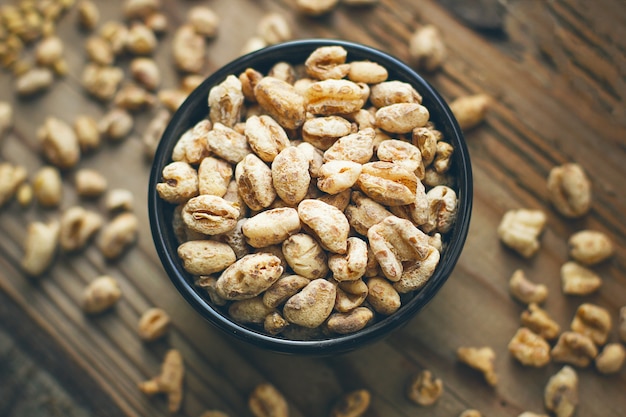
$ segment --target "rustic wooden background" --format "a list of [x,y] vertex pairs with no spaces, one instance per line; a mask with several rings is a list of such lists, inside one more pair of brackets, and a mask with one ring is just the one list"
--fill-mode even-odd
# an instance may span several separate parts
[[[50,272],[37,281],[25,278],[19,267],[26,227],[29,221],[58,217],[59,210],[45,210],[33,205],[24,211],[14,202],[0,210],[0,416],[168,416],[163,397],[147,398],[137,390],[136,383],[157,374],[166,349],[179,348],[187,365],[182,416],[198,416],[206,409],[220,409],[232,416],[248,416],[247,397],[255,385],[268,380],[287,396],[292,416],[324,416],[341,393],[363,387],[372,392],[372,404],[365,416],[457,416],[463,409],[476,408],[486,416],[516,416],[523,411],[543,412],[542,392],[547,379],[561,367],[555,363],[540,369],[524,368],[509,356],[505,347],[519,325],[521,306],[508,295],[508,279],[514,269],[523,268],[532,280],[546,284],[551,292],[544,307],[566,329],[579,303],[587,301],[607,307],[616,323],[619,307],[626,305],[626,194],[623,187],[626,176],[626,8],[623,0],[515,0],[489,1],[381,0],[375,7],[356,9],[341,6],[323,18],[308,18],[295,14],[290,0],[162,1],[172,26],[182,23],[189,6],[206,2],[222,17],[218,37],[209,42],[206,74],[235,58],[247,39],[255,34],[257,21],[270,10],[284,14],[292,26],[295,38],[330,37],[366,43],[408,60],[408,39],[417,26],[431,22],[441,29],[450,54],[441,70],[425,76],[448,98],[485,91],[496,99],[484,124],[466,134],[474,169],[475,191],[472,224],[464,253],[450,280],[434,300],[418,317],[386,340],[345,355],[323,358],[306,358],[271,354],[237,342],[212,328],[184,303],[162,270],[151,240],[145,202],[149,166],[144,159],[140,135],[149,118],[138,115],[133,135],[120,144],[105,144],[96,154],[82,158],[79,166],[94,168],[105,174],[110,186],[132,189],[140,222],[140,241],[120,260],[106,263],[93,245],[79,255],[59,256]],[[14,103],[15,127],[0,143],[0,159],[26,165],[31,175],[42,163],[35,131],[49,114],[71,122],[78,113],[100,117],[106,108],[85,96],[78,79],[85,61],[84,34],[76,30],[74,9],[62,18],[57,31],[64,42],[70,73],[36,99],[16,99],[12,75],[0,72],[0,99]],[[587,227],[607,232],[618,247],[612,260],[594,268],[605,279],[601,290],[589,297],[564,297],[560,290],[559,268],[567,258],[566,239],[574,232]],[[571,160],[582,164],[594,184],[592,212],[580,220],[564,220],[548,205],[545,179],[551,167]],[[549,215],[539,254],[526,261],[499,244],[496,227],[505,210],[524,207],[539,208]],[[601,376],[592,368],[580,370],[580,402],[577,416],[621,416],[626,408],[626,367],[613,376]],[[104,272],[120,280],[124,296],[113,310],[97,317],[84,316],[78,304],[85,284]],[[408,377],[426,367],[445,382],[445,393],[434,407],[424,408],[411,404],[403,394]],[[454,359],[457,346],[493,346],[500,383],[492,389],[477,374]],[[173,328],[165,340],[150,344],[142,343],[134,332],[139,315],[150,306],[164,307],[173,318]],[[170,33],[162,38],[155,57],[161,65],[167,88],[177,84],[170,58]],[[121,0],[98,1],[103,20],[121,19]],[[78,202],[67,171],[62,209]],[[98,200],[81,204],[97,208]]]

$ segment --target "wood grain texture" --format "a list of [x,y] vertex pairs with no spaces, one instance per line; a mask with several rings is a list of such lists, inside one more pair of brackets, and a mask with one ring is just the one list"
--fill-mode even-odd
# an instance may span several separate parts
[[[454,274],[429,306],[407,325],[382,342],[338,357],[306,358],[278,355],[247,346],[209,326],[186,304],[165,275],[152,244],[145,204],[149,171],[140,138],[150,115],[139,114],[131,137],[118,144],[105,143],[96,153],[82,157],[79,166],[93,168],[105,174],[111,187],[129,188],[134,194],[140,223],[140,240],[124,257],[107,263],[93,244],[77,255],[59,254],[51,270],[38,280],[26,279],[19,266],[26,227],[31,220],[58,218],[59,210],[46,210],[34,205],[24,211],[14,202],[0,209],[0,414],[8,416],[89,415],[168,416],[164,397],[147,398],[137,390],[137,383],[156,374],[166,350],[173,347],[180,350],[187,365],[184,404],[179,416],[197,417],[206,409],[220,409],[232,416],[249,416],[247,396],[259,382],[269,381],[285,394],[294,417],[324,416],[342,392],[367,387],[373,398],[367,417],[415,416],[454,417],[467,408],[479,409],[485,416],[516,416],[525,411],[543,412],[542,392],[547,379],[561,367],[556,363],[540,369],[524,368],[509,356],[506,346],[519,325],[519,315],[524,308],[508,295],[508,279],[514,270],[521,267],[533,281],[547,284],[550,294],[544,308],[566,329],[578,305],[584,301],[607,307],[616,324],[619,307],[626,305],[626,195],[623,188],[626,175],[626,9],[620,0],[507,1],[500,35],[496,37],[474,31],[436,0],[380,0],[378,6],[355,9],[340,6],[331,14],[316,19],[295,14],[290,0],[233,0],[207,2],[222,19],[218,38],[209,41],[205,75],[235,58],[247,39],[255,34],[257,21],[268,11],[285,14],[297,38],[338,38],[372,45],[408,62],[408,40],[415,27],[432,22],[441,29],[450,54],[441,71],[423,75],[448,99],[484,91],[496,99],[484,124],[466,134],[474,171],[474,211],[466,246]],[[14,104],[16,126],[0,141],[0,160],[24,164],[31,175],[43,164],[35,133],[47,115],[53,115],[71,122],[78,113],[101,117],[107,107],[86,97],[78,80],[86,59],[83,44],[86,35],[75,28],[75,11],[68,12],[58,28],[71,72],[44,94],[31,99],[16,99],[11,74],[0,72],[0,99]],[[563,297],[560,288],[559,267],[567,260],[567,237],[585,227],[609,233],[617,247],[613,259],[594,268],[605,280],[599,292],[587,297]],[[570,161],[581,163],[593,182],[593,205],[590,214],[578,220],[565,220],[550,207],[545,179],[553,166]],[[526,261],[502,246],[495,235],[498,223],[505,210],[522,207],[539,208],[548,214],[548,225],[541,239],[542,248],[535,258]],[[592,368],[580,370],[580,400],[577,416],[621,416],[626,408],[626,369],[612,376],[601,376]],[[124,296],[113,310],[97,316],[85,316],[80,309],[81,292],[86,284],[104,272],[120,280]],[[497,353],[496,368],[501,381],[494,389],[486,385],[478,374],[457,362],[454,353],[459,346],[492,346]],[[424,408],[411,404],[403,393],[409,377],[426,368],[444,381],[445,393],[434,407]],[[173,319],[173,328],[164,341],[141,343],[135,331],[139,315],[152,305],[166,309]],[[161,39],[155,57],[164,75],[163,87],[176,87],[179,78],[171,63],[171,31]],[[78,203],[101,211],[101,200],[79,200],[72,184],[74,170],[66,172],[62,209]],[[187,10],[199,1],[161,1],[173,27],[184,21]],[[103,21],[121,18],[121,0],[98,2]],[[37,405],[45,393],[55,406]],[[617,341],[617,332],[613,329],[609,340]]]

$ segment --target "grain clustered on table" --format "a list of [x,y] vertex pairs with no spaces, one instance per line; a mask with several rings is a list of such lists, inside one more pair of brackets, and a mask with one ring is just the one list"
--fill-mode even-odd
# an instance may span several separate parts
[[[612,11],[617,26],[626,19],[617,2],[605,0],[601,11],[586,11],[581,1],[529,2],[477,2],[483,18],[445,3],[376,0],[210,1],[129,0],[105,2],[86,0],[13,0],[0,5],[0,377],[9,395],[0,399],[1,415],[178,415],[208,417],[251,416],[531,416],[618,415],[625,409],[626,282],[623,177],[625,125],[623,55],[624,45],[610,29],[589,30]],[[418,317],[383,341],[338,357],[291,357],[257,350],[209,327],[179,296],[163,271],[153,246],[144,202],[152,156],[171,116],[193,90],[216,69],[243,54],[286,41],[314,37],[343,39],[374,46],[407,62],[445,96],[465,135],[474,167],[474,214],[465,250],[447,286]],[[353,121],[368,128],[350,130],[324,144],[304,127],[301,145],[268,149],[253,133],[278,122],[290,132],[303,124],[261,114],[242,119],[238,112],[213,114],[193,130],[205,139],[218,128],[245,137],[255,154],[230,158],[207,145],[177,147],[179,154],[164,175],[179,178],[181,170],[197,179],[186,195],[184,186],[160,195],[180,208],[181,219],[194,210],[189,204],[221,204],[232,220],[226,229],[204,224],[187,231],[178,254],[194,257],[193,242],[218,242],[189,239],[189,233],[219,234],[233,230],[241,213],[225,203],[236,161],[266,167],[307,159],[300,146],[312,143],[326,152],[316,180],[319,189],[358,205],[389,203],[369,193],[358,174],[376,164],[368,158],[346,161],[337,145],[365,135],[384,165],[418,162],[416,182],[440,192],[453,150],[434,128],[399,129],[364,109]],[[309,187],[289,202],[293,189],[273,191],[292,208],[274,207],[243,222],[242,235],[255,249],[310,236],[299,232],[301,220],[331,254],[328,266],[339,282],[318,281],[349,294],[352,281],[387,292],[390,282],[367,275],[373,259],[364,242],[406,226],[397,214],[363,226],[361,236],[326,241],[307,220],[306,205],[335,214],[337,201],[304,200]],[[364,306],[331,313],[316,318],[264,310],[265,331],[274,335],[292,324],[327,326],[336,333],[358,331],[371,319],[372,311]],[[345,64],[338,49],[306,67],[310,78],[364,81],[373,90],[387,81],[371,63]],[[246,99],[270,100],[276,78],[294,85],[294,67],[277,64],[269,77],[251,71],[228,79],[218,87],[246,96],[246,78],[265,83]],[[275,241],[265,241],[266,224],[273,210],[292,210],[297,226]],[[235,246],[224,254],[221,265],[186,264],[191,275],[210,275],[251,259]],[[200,285],[218,286],[212,298],[240,301],[213,278],[200,278]],[[261,195],[235,195],[256,212],[271,206]],[[445,233],[451,225],[431,215],[422,230]],[[367,260],[354,281],[344,253]],[[197,182],[203,171],[220,190],[199,190]],[[397,307],[368,301],[377,314],[390,315]],[[432,255],[438,240],[419,231]],[[346,322],[347,311],[358,312],[359,327]],[[414,160],[396,161],[399,152],[409,150]],[[268,262],[282,262],[278,256],[259,253]],[[359,172],[350,179],[338,178],[336,173]],[[485,18],[500,16],[498,29]],[[281,275],[282,267],[260,293]],[[394,275],[383,263],[383,276]],[[309,287],[307,280],[290,284]]]

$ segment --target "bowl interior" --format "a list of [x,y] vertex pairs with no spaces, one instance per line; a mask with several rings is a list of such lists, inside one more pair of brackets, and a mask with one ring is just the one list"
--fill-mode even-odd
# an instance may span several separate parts
[[[174,115],[163,135],[155,155],[150,175],[148,195],[148,204],[151,228],[156,250],[167,273],[175,286],[184,298],[205,318],[222,330],[262,348],[284,353],[315,354],[327,354],[347,351],[379,339],[406,322],[429,302],[449,277],[459,257],[468,232],[472,202],[472,177],[469,156],[461,130],[444,100],[429,84],[404,63],[385,53],[370,47],[337,40],[302,40],[272,46],[241,57],[223,67],[211,75],[191,94]],[[423,103],[430,112],[431,120],[455,149],[450,173],[455,179],[454,187],[458,197],[458,216],[454,227],[444,238],[444,250],[436,270],[426,285],[395,313],[353,334],[333,336],[322,340],[291,340],[267,335],[232,321],[225,311],[213,306],[203,290],[194,286],[194,280],[183,268],[177,254],[178,245],[172,225],[174,206],[161,199],[156,191],[156,185],[161,179],[161,171],[171,160],[172,151],[179,137],[187,130],[208,115],[207,97],[211,87],[222,82],[230,74],[238,75],[250,66],[264,74],[277,62],[284,61],[294,64],[301,64],[314,49],[328,45],[340,45],[348,51],[348,60],[370,60],[383,65],[389,72],[389,80],[397,80],[409,83],[423,96]]]

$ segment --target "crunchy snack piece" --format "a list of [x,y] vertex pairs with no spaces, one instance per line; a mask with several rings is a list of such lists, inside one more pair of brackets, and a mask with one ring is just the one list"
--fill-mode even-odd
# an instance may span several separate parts
[[326,323],[327,329],[331,332],[339,334],[347,334],[356,332],[364,328],[373,318],[373,311],[366,307],[358,307],[346,312],[335,312],[330,315]]
[[353,191],[351,197],[351,203],[345,210],[345,214],[350,224],[356,231],[358,233],[366,237],[369,229],[369,228],[379,223],[387,217],[394,215],[382,205],[369,198],[357,191]]
[[372,158],[373,152],[373,140],[375,136],[375,131],[370,127],[365,129],[345,136],[340,138],[336,141],[324,152],[323,161],[326,163],[335,160],[351,161],[361,164],[367,163]]
[[158,41],[154,32],[144,24],[136,21],[130,25],[126,41],[126,48],[131,54],[138,55],[145,55],[153,53],[157,46]]
[[328,271],[327,258],[327,254],[315,239],[307,234],[299,233],[291,236],[282,243],[282,251],[286,261],[296,274],[300,275],[308,279],[324,278]]
[[125,211],[132,211],[134,204],[134,198],[133,193],[129,190],[118,188],[109,190],[104,197],[104,206],[107,212],[111,213],[115,213]]
[[81,152],[89,152],[99,148],[101,141],[101,136],[98,127],[98,123],[93,117],[86,115],[79,115],[74,119],[73,128],[75,132]]
[[23,207],[27,207],[32,202],[33,196],[33,188],[30,183],[25,182],[20,185],[15,193],[15,198],[18,203]]
[[174,349],[170,349],[166,354],[161,369],[161,373],[157,376],[149,380],[143,382],[138,385],[140,391],[148,395],[153,395],[159,393],[167,394],[168,404],[168,410],[172,413],[177,412],[180,408],[183,396],[183,382],[185,370],[182,356],[178,350]]
[[245,136],[242,134],[220,123],[216,123],[207,135],[207,145],[210,151],[225,160],[233,164],[236,164],[243,160],[251,151]]
[[437,150],[437,144],[439,140],[437,133],[435,130],[428,127],[418,127],[412,131],[411,137],[413,145],[417,146],[421,153],[422,160],[424,167],[428,167],[434,160]]
[[[415,201],[411,203],[410,208],[412,209],[410,213],[411,217],[416,223],[421,225],[421,229],[427,233],[438,232],[443,234],[449,232],[455,223],[458,211],[457,204],[457,196],[455,191],[450,187],[443,185],[437,185],[431,189],[423,196],[424,187],[419,180],[418,182]],[[428,219],[423,223],[424,217]]]
[[274,309],[267,307],[263,302],[261,296],[256,296],[254,297],[234,301],[228,308],[228,314],[235,322],[249,324],[264,324],[270,314],[275,313]]
[[335,8],[339,1],[340,0],[296,0],[295,4],[298,11],[304,14],[312,16],[318,16],[327,13],[331,11]]
[[140,85],[133,82],[126,82],[116,94],[113,101],[116,107],[132,112],[137,112],[152,107],[157,101],[156,96]]
[[144,57],[137,57],[132,60],[129,67],[132,78],[142,86],[148,90],[153,91],[159,87],[161,83],[161,72],[156,62],[152,58]]
[[288,299],[283,309],[284,317],[290,322],[303,327],[311,328],[315,328],[319,326],[330,316],[335,302],[336,292],[335,286],[331,283],[323,279],[314,279],[299,292]]
[[288,83],[293,85],[296,79],[296,73],[294,67],[290,64],[286,62],[277,62],[272,66],[268,72],[268,76],[270,76],[284,81]]
[[209,240],[193,240],[182,243],[177,250],[178,255],[183,262],[183,266],[186,271],[193,275],[208,275],[222,271],[233,264],[236,260],[235,254],[232,248],[225,243]]
[[350,63],[350,70],[347,75],[348,79],[356,83],[377,84],[386,81],[388,76],[388,70],[381,65],[377,63],[369,61],[354,61]]
[[15,86],[17,94],[21,96],[31,96],[47,90],[52,84],[54,80],[54,76],[52,70],[46,67],[34,67],[24,72],[23,74],[19,75],[15,81]]
[[461,347],[457,349],[457,357],[460,361],[477,370],[483,373],[484,378],[489,385],[494,386],[496,385],[498,379],[494,367],[495,353],[492,348],[486,346],[478,348],[474,347]]
[[43,39],[36,45],[35,52],[35,59],[37,63],[42,66],[52,66],[63,57],[63,41],[57,36],[48,36]]
[[84,168],[77,171],[75,175],[75,184],[78,195],[82,197],[95,197],[99,196],[105,192],[108,185],[106,177],[98,171],[91,169]]
[[158,110],[145,129],[142,136],[142,140],[144,147],[144,154],[149,159],[153,158],[159,143],[164,132],[171,117],[170,112],[164,108]]
[[551,377],[546,385],[544,392],[544,403],[546,408],[554,413],[558,417],[570,417],[574,414],[578,401],[578,378],[575,370],[568,366],[564,366],[561,370]]
[[217,293],[216,287],[217,279],[213,276],[199,276],[195,281],[195,285],[205,290],[209,296],[212,303],[217,306],[225,306],[229,301],[220,297]]
[[308,199],[304,199],[298,206],[298,213],[302,222],[311,229],[324,248],[332,252],[342,254],[347,252],[347,242],[349,231],[349,225],[346,217],[340,210],[333,206],[318,200]]
[[574,234],[569,238],[568,243],[570,256],[576,261],[584,265],[594,265],[603,261],[609,258],[613,255],[614,249],[612,242],[607,235],[601,232],[592,230],[583,230]]
[[102,216],[98,213],[90,210],[86,210],[79,206],[75,206],[66,210],[63,214],[60,221],[59,243],[62,249],[66,251],[74,251],[82,249],[93,235],[99,230],[103,223]]
[[95,98],[102,101],[108,101],[112,99],[117,91],[120,84],[124,77],[124,73],[122,69],[116,66],[102,66],[91,62],[84,67],[81,79],[82,84],[86,91]]
[[563,293],[569,295],[588,295],[598,290],[602,284],[602,279],[593,271],[580,265],[575,262],[570,261],[563,264],[560,271],[561,273],[561,285]]
[[491,105],[491,97],[485,94],[477,94],[473,95],[463,96],[454,100],[450,103],[450,107],[462,130],[469,130],[479,125],[484,120],[488,110]]
[[309,118],[302,124],[302,139],[323,151],[327,150],[332,144],[340,138],[349,135],[352,131],[352,126],[350,122],[344,118],[336,115]]
[[530,303],[525,311],[523,311],[521,315],[521,322],[523,326],[527,327],[535,333],[547,340],[553,340],[557,338],[560,332],[560,327],[557,322],[552,319],[545,310],[541,309],[536,303]]
[[270,163],[275,159],[278,154],[290,145],[287,135],[282,127],[271,117],[267,115],[258,116],[254,115],[248,118],[245,123],[245,129],[244,133],[253,152],[265,162]]
[[207,235],[215,235],[227,232],[234,229],[239,218],[239,210],[236,206],[222,198],[214,195],[199,195],[188,200],[184,206],[182,212],[182,218],[186,225],[192,230]]
[[297,210],[288,206],[283,208],[271,209],[257,214],[249,218],[242,226],[242,231],[248,244],[255,248],[263,248],[271,245],[282,244],[288,237],[297,233],[300,231],[301,225]]
[[498,234],[501,240],[504,244],[517,252],[525,258],[530,258],[536,253],[540,245],[538,239],[543,230],[546,220],[545,214],[541,210],[519,209],[517,210],[510,210],[505,213],[498,228]]
[[133,128],[134,124],[133,116],[125,109],[120,107],[116,107],[105,113],[98,123],[98,129],[101,135],[106,138],[113,141],[120,141],[126,138]]
[[527,328],[520,328],[509,342],[508,347],[509,352],[521,363],[526,366],[541,367],[547,365],[550,361],[550,345],[541,336],[534,333]]
[[263,77],[256,85],[254,89],[254,95],[259,105],[275,120],[282,126],[287,129],[297,129],[305,122],[305,99],[295,89],[292,85],[285,81],[271,77]]
[[21,184],[23,184],[27,177],[27,172],[25,167],[7,162],[2,162],[0,165],[0,207],[12,199]]
[[333,278],[339,282],[346,281],[354,281],[359,279],[364,275],[367,264],[367,243],[358,237],[349,237],[347,240],[347,250],[345,254],[335,254],[330,256],[328,260],[328,266],[333,274]]
[[187,19],[191,25],[192,25],[196,32],[205,37],[212,38],[216,36],[220,25],[220,19],[216,12],[207,6],[195,6],[190,9],[187,15]]
[[85,50],[90,61],[96,64],[103,65],[112,65],[115,59],[115,54],[110,42],[99,35],[89,36],[85,42]]
[[409,44],[409,53],[416,66],[427,71],[433,71],[439,68],[443,63],[447,55],[447,50],[439,31],[434,25],[425,25],[415,30],[410,39]]
[[310,281],[310,280],[299,275],[287,275],[281,277],[269,288],[263,293],[263,303],[270,308],[275,308],[282,304],[301,289],[305,287]]
[[260,210],[268,207],[272,204],[276,197],[276,192],[273,186],[272,173],[270,168],[259,158],[253,154],[247,154],[244,158],[237,166],[235,170],[235,175],[240,195],[243,199],[248,207],[253,210]]
[[50,166],[42,166],[35,174],[33,178],[33,193],[37,203],[44,207],[55,207],[59,206],[63,197],[62,180],[61,174],[57,168]]
[[581,367],[587,367],[597,355],[598,351],[592,340],[588,337],[579,333],[569,331],[565,331],[560,335],[556,345],[552,348],[551,353],[552,358],[555,362],[566,363]]
[[428,370],[423,370],[412,377],[411,378],[406,391],[408,399],[418,405],[425,406],[431,406],[442,396],[444,388],[442,380],[438,378],[433,378],[432,373]]
[[138,233],[138,220],[135,214],[126,212],[118,215],[109,222],[103,226],[98,239],[98,247],[106,259],[114,259],[120,257],[127,248],[136,241]]
[[[337,294],[336,295],[334,308],[336,312],[347,313],[362,305],[366,299],[368,292],[367,284],[360,279],[359,280],[338,282],[334,278],[330,280],[336,287]],[[360,314],[363,316],[367,314],[367,311]],[[347,322],[351,320],[343,320]]]
[[623,345],[619,343],[611,343],[606,345],[600,353],[595,359],[596,370],[603,374],[611,374],[619,372],[626,358],[626,351]]
[[591,183],[582,167],[578,164],[574,163],[568,163],[553,168],[550,172],[547,181],[547,186],[549,193],[549,197],[556,210],[561,214],[566,217],[574,218],[583,216],[589,211],[591,204]]
[[366,280],[367,286],[368,287],[367,300],[377,313],[385,315],[389,315],[392,314],[400,308],[401,304],[400,296],[391,283],[387,279],[374,276]]
[[47,117],[43,125],[37,133],[44,155],[49,162],[61,169],[68,169],[73,167],[77,164],[80,157],[80,149],[77,137],[70,125],[60,119],[53,117]]
[[241,49],[239,53],[240,55],[244,55],[258,50],[266,47],[269,44],[260,36],[253,36],[247,40]]
[[396,80],[389,80],[372,86],[369,99],[376,108],[380,108],[399,103],[414,103],[421,104],[422,98],[412,85],[408,83]]
[[335,195],[347,190],[349,191],[356,182],[362,170],[362,165],[356,162],[340,160],[332,160],[325,163],[319,168],[319,175],[317,181],[317,186],[319,190],[332,195]]
[[375,201],[382,204],[390,206],[406,205],[415,202],[418,179],[415,174],[393,163],[381,161],[365,163],[357,182],[357,186],[362,192]]
[[[380,161],[392,162],[403,167],[408,171],[415,172],[421,169],[423,174],[422,156],[419,148],[406,141],[393,139],[384,141],[377,147],[377,156]],[[418,177],[421,176],[417,172]]]
[[170,326],[170,318],[166,311],[160,308],[149,308],[141,316],[138,323],[138,334],[141,339],[147,341],[153,341],[165,336]]
[[311,176],[309,170],[309,161],[305,153],[298,147],[291,146],[282,150],[274,159],[271,166],[273,185],[277,195],[287,204],[291,205],[295,205],[304,199],[308,191],[311,180]]
[[288,417],[289,414],[287,401],[277,388],[268,383],[261,383],[254,388],[249,397],[248,402],[249,409],[255,417]]
[[109,276],[105,275],[97,278],[90,283],[85,289],[83,293],[83,309],[86,313],[93,314],[100,313],[110,308],[118,301],[122,294],[122,293],[117,280]]
[[[324,46],[317,49],[311,53],[305,62],[306,73],[312,78],[319,80],[334,79],[341,79],[346,77],[350,70],[350,64],[346,64],[347,52],[342,46]],[[329,5],[332,7],[335,5]]]
[[210,108],[210,112],[209,116],[211,121],[215,124],[220,123],[228,127],[232,127],[240,120],[242,107],[244,102],[244,98],[242,90],[242,85],[238,78],[234,75],[230,75],[221,83],[211,88],[208,98],[208,104]]
[[243,300],[255,297],[269,288],[279,279],[283,272],[280,258],[268,253],[256,253],[247,255],[238,260],[228,267],[220,276],[216,284],[217,294],[222,298],[229,300]]
[[400,280],[403,274],[404,270],[403,262],[410,261],[421,261],[427,258],[432,252],[432,248],[429,243],[427,236],[411,223],[410,221],[393,216],[389,216],[369,229],[367,236],[372,250],[381,267],[383,272],[388,279],[395,282]]
[[363,93],[365,84],[358,84],[348,80],[326,79],[326,80],[315,82],[308,86],[304,92],[304,99],[306,111],[316,115],[321,115],[325,116],[346,114],[353,113],[361,109],[365,103],[366,99]]
[[573,319],[571,325],[571,329],[575,332],[588,336],[596,345],[603,345],[605,344],[612,326],[612,321],[610,313],[605,308],[589,303],[585,303],[579,306]]
[[[405,268],[399,281],[393,283],[393,287],[400,293],[402,294],[421,289],[428,281],[433,274],[439,262],[441,256],[439,250],[432,246],[431,246],[424,260],[416,261]],[[430,246],[431,239],[427,238]]]
[[103,23],[98,32],[98,34],[110,42],[114,52],[117,55],[121,54],[125,48],[128,36],[128,27],[124,23],[114,20]]
[[54,258],[58,244],[60,225],[58,221],[52,221],[48,223],[34,222],[29,224],[26,237],[24,244],[24,255],[21,261],[21,268],[29,275],[35,277],[39,276],[45,272],[51,264]]
[[343,394],[333,406],[329,414],[330,417],[358,417],[364,414],[369,408],[371,399],[371,395],[369,391],[365,389],[359,389]]
[[289,326],[289,321],[285,320],[279,312],[274,311],[266,315],[263,325],[263,328],[267,333],[272,335],[276,335],[282,332]]
[[126,0],[123,5],[123,13],[125,18],[130,20],[133,19],[138,19],[142,20],[156,12],[160,9],[160,0]]
[[518,300],[526,304],[535,303],[542,303],[548,297],[548,290],[546,286],[542,284],[536,284],[527,279],[523,270],[517,269],[512,275],[509,281],[509,290],[512,296]]
[[430,115],[428,109],[420,104],[416,103],[397,103],[382,107],[377,110],[375,115],[376,121],[376,126],[390,133],[411,133],[413,129],[424,126],[428,121]]
[[170,203],[183,203],[192,198],[198,195],[199,191],[198,176],[196,171],[192,166],[185,162],[180,161],[176,161],[167,165],[162,172],[163,182],[157,184],[156,189],[160,197]]
[[205,53],[206,42],[205,38],[197,32],[192,24],[182,24],[175,32],[172,41],[172,52],[176,68],[183,72],[190,73],[200,73],[205,65],[206,51]]
[[89,0],[82,0],[77,3],[77,18],[79,25],[83,28],[87,30],[93,30],[97,25],[100,19],[100,12],[97,6],[93,1]]
[[259,20],[257,27],[257,32],[261,39],[263,39],[267,44],[271,45],[287,41],[292,38],[292,32],[289,24],[285,17],[278,13],[268,13]]

